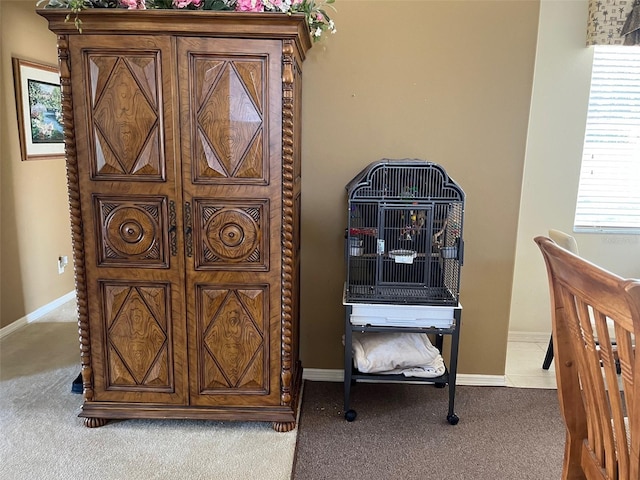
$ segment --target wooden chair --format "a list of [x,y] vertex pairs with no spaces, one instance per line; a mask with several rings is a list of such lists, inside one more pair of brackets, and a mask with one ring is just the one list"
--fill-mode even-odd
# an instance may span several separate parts
[[[562,231],[554,229],[550,229],[548,233],[550,239],[563,248],[579,256],[578,246],[574,237]],[[542,368],[546,370],[549,369],[554,356],[553,345],[553,337],[551,334]]]
[[[605,479],[640,480],[640,356],[635,356],[635,338],[640,332],[640,281],[623,279],[565,250],[546,237],[536,237],[535,241],[541,250],[547,267],[552,307],[552,330],[556,362],[556,375],[560,407],[566,426],[566,439],[562,479]],[[606,321],[613,321],[618,349],[613,348]],[[616,374],[616,359],[619,359],[621,375]],[[599,343],[593,337],[597,332]]]

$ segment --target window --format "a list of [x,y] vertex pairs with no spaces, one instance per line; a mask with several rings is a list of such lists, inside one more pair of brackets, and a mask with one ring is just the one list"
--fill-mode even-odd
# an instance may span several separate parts
[[574,230],[579,232],[640,233],[640,47],[618,46],[595,46],[590,95],[574,226]]

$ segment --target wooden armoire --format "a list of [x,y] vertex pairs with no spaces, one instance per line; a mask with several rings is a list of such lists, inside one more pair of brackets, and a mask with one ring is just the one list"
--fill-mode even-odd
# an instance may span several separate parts
[[304,16],[286,14],[157,10],[90,9],[80,13],[82,31],[65,18],[70,11],[48,8],[38,11],[57,35],[61,79],[67,170],[78,307],[84,401],[80,415],[89,427],[102,426],[111,418],[175,418],[271,421],[277,431],[289,431],[295,426],[302,369],[299,359],[300,146],[301,66],[311,42]]

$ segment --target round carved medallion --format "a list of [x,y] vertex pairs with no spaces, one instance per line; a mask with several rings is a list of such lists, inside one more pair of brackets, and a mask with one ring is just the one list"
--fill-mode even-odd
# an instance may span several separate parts
[[146,252],[153,246],[156,234],[157,222],[143,209],[128,206],[125,206],[114,209],[106,219],[105,224],[105,239],[114,251],[123,256],[137,256]]
[[245,259],[255,250],[259,242],[260,232],[259,227],[254,219],[244,211],[236,209],[223,209],[216,213],[210,218],[206,228],[206,241],[208,246],[215,255],[222,259],[229,261],[241,261]]

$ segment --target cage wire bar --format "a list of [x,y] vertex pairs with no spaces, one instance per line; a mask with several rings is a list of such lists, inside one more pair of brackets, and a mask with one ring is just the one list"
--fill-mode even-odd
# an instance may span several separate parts
[[431,305],[456,306],[459,300],[460,272],[464,256],[463,225],[465,193],[440,165],[420,159],[389,160],[384,159],[370,164],[347,184],[348,200],[348,222],[345,253],[347,269],[346,302],[426,304]]

